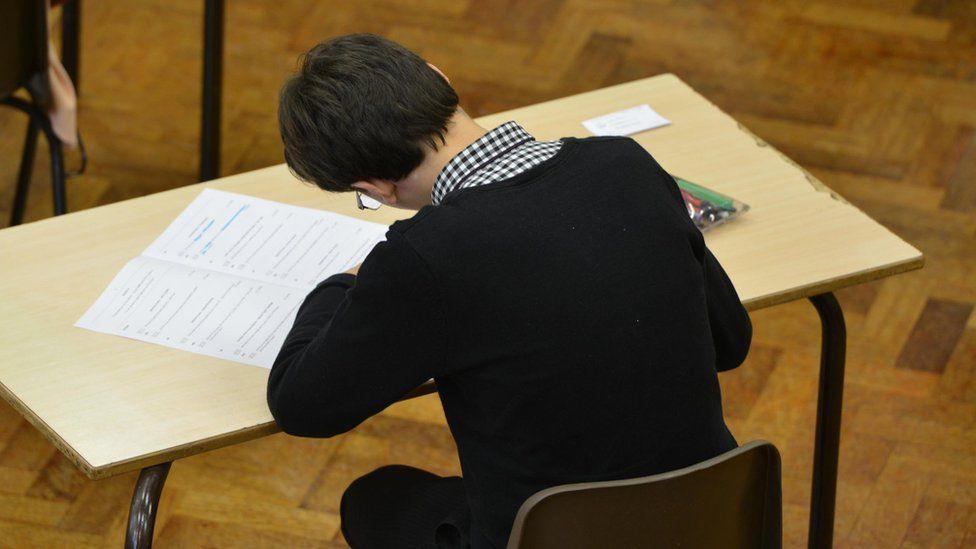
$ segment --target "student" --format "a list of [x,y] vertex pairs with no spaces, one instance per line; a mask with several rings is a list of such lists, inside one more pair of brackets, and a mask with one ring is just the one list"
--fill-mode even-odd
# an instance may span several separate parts
[[487,131],[460,110],[456,93],[441,72],[400,45],[374,35],[343,36],[314,47],[281,90],[279,116],[286,161],[297,176],[331,192],[359,191],[389,206],[420,210],[410,219],[396,222],[359,269],[325,279],[307,296],[269,376],[268,404],[280,428],[296,436],[329,437],[348,431],[433,377],[460,456],[463,477],[443,478],[408,466],[386,466],[353,482],[341,501],[342,530],[351,547],[505,547],[516,511],[528,496],[546,487],[568,483],[636,477],[678,469],[710,458],[737,446],[723,419],[717,372],[739,366],[750,348],[751,324],[732,284],[692,223],[674,181],[641,146],[629,138],[599,137],[538,141],[513,121]]

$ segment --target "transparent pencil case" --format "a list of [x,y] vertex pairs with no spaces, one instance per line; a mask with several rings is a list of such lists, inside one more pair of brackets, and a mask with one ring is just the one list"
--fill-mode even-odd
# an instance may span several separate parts
[[672,175],[680,190],[690,216],[695,225],[703,232],[725,223],[736,218],[750,209],[748,205],[733,198],[676,176]]

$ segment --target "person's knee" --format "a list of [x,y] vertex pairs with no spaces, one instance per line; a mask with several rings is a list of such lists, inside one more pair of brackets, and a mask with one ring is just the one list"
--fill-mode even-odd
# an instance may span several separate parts
[[413,467],[402,465],[387,465],[378,468],[354,480],[345,490],[340,501],[340,517],[349,513],[358,514],[370,508],[375,508],[377,502],[385,500],[388,494],[400,492],[406,487],[433,478],[438,478],[431,473]]
[[385,517],[385,506],[391,505],[390,494],[400,493],[406,487],[429,478],[437,478],[432,473],[404,465],[387,465],[378,468],[354,480],[345,490],[340,501],[340,512],[341,528],[347,542],[352,546],[360,546],[368,540],[368,532],[378,526],[375,522]]
[[353,484],[360,481],[367,483],[374,482],[381,482],[389,479],[396,478],[420,476],[431,476],[432,474],[426,471],[409,466],[400,464],[391,464],[382,466],[356,479]]
[[353,480],[343,493],[342,501],[349,500],[352,505],[364,498],[374,497],[384,489],[384,486],[388,487],[396,479],[405,475],[410,475],[415,469],[402,465],[387,465],[378,468]]
[[376,484],[378,478],[387,475],[383,470],[392,467],[396,467],[391,465],[379,468],[371,472],[361,476],[352,481],[343,493],[340,506],[343,509],[361,500],[363,495],[372,492],[371,487]]
[[376,503],[375,498],[377,478],[383,475],[380,468],[353,480],[343,493],[341,497],[339,509],[340,521],[340,528],[347,543],[352,547],[364,547],[363,542],[366,538],[364,531],[368,532],[369,528],[368,519],[370,506]]

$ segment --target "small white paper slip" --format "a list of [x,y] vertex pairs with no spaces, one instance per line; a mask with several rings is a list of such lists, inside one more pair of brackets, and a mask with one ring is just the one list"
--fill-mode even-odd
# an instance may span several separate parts
[[646,103],[638,106],[593,118],[582,122],[583,126],[593,134],[599,136],[625,136],[670,124],[670,121],[656,112]]

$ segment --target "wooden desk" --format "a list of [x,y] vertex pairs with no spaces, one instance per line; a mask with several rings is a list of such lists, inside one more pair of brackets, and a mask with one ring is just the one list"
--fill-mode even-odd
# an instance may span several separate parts
[[[284,166],[276,166],[11,228],[0,231],[0,390],[3,396],[93,480],[143,467],[130,516],[130,535],[146,537],[133,523],[151,526],[154,505],[170,461],[277,432],[265,402],[267,370],[72,327],[125,262],[137,256],[205,186],[222,189],[388,223],[410,213],[384,208],[376,212],[358,212],[352,195],[330,195],[294,180]],[[824,339],[816,435],[810,546],[829,546],[832,533],[844,361],[845,331],[841,309],[831,293],[835,289],[921,267],[922,254],[828,189],[824,185],[750,133],[673,75],[663,75],[482,118],[478,121],[488,128],[513,118],[541,139],[586,134],[580,120],[646,102],[674,124],[634,136],[667,170],[736,197],[753,206],[748,215],[707,235],[707,243],[728,271],[747,308],[755,309],[802,298],[811,298],[823,321]]]

